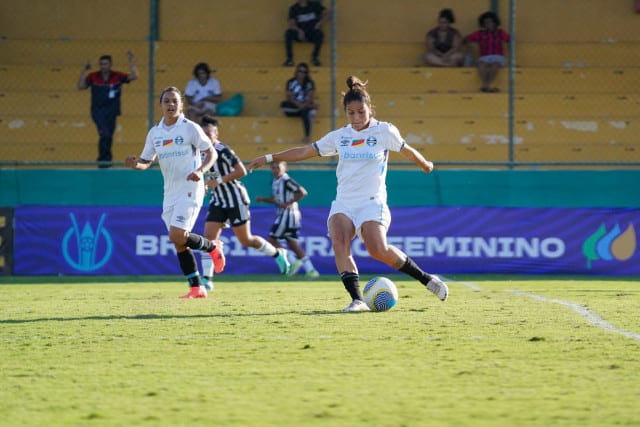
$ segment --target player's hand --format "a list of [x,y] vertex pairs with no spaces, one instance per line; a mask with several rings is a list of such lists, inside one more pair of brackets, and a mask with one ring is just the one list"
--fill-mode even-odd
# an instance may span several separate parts
[[196,171],[191,172],[187,177],[187,180],[197,182],[201,180],[202,178],[202,172],[196,170]]
[[266,163],[266,156],[262,156],[252,160],[248,167],[248,169],[250,173],[255,169],[259,168],[265,165]]
[[135,57],[132,51],[127,51],[127,53],[126,53],[128,61],[131,62],[135,59]]
[[125,160],[124,165],[125,163],[125,167],[130,168],[136,169],[137,163],[137,157],[135,156],[128,156]]
[[84,69],[86,71],[90,70],[91,66],[90,61],[88,60],[85,62]]

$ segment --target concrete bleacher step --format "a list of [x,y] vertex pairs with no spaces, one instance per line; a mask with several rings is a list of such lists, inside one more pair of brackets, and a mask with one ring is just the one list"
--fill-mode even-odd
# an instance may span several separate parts
[[[147,67],[149,56],[149,42],[139,40],[123,41],[99,40],[16,40],[9,39],[0,41],[0,65],[17,65],[82,66],[88,59],[95,65],[100,54],[112,54],[116,69],[127,69],[126,51],[131,50],[136,54],[138,65]],[[161,68],[192,67],[198,62],[208,62],[213,68],[264,67],[280,67],[284,59],[284,43],[279,41],[235,42],[205,41],[157,41],[154,48],[156,65]],[[516,66],[525,68],[534,67],[618,68],[637,67],[640,59],[640,41],[614,42],[609,40],[602,42],[519,42],[516,51]],[[421,56],[424,52],[424,44],[421,39],[414,42],[406,43],[392,42],[338,42],[336,48],[337,65],[342,68],[413,67],[422,65]],[[307,43],[297,43],[294,49],[296,62],[309,62],[312,46]],[[321,61],[326,68],[330,62],[330,46],[328,41],[321,52]]]
[[[607,161],[640,161],[640,144],[637,139],[640,129],[640,121],[635,118],[624,120],[569,120],[538,119],[517,121],[514,128],[515,142],[514,150],[524,157],[537,160],[552,159],[559,162],[574,153],[577,159],[595,162],[606,157]],[[509,128],[507,119],[489,117],[476,119],[460,118],[399,118],[392,120],[407,141],[430,158],[440,161],[463,161],[476,159],[483,161],[504,161],[504,153],[508,152]],[[16,117],[0,117],[0,153],[3,160],[27,160],[29,156],[45,161],[92,160],[97,146],[97,134],[92,122],[85,116],[60,116],[54,119],[50,118],[24,120]],[[223,117],[221,121],[221,140],[231,146],[244,160],[299,145],[302,134],[302,125],[296,118]],[[147,131],[146,119],[142,117],[121,117],[114,139],[114,153],[120,157],[139,153],[143,147]],[[329,130],[330,123],[328,118],[316,118],[314,125],[313,139],[317,139]]]

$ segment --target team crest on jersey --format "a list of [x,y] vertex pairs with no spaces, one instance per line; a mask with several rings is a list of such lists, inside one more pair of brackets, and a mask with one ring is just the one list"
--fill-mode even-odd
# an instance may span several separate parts
[[351,140],[349,137],[345,136],[342,136],[340,140],[340,146],[345,147],[350,145],[351,144]]
[[181,136],[176,136],[175,140],[175,144],[178,145],[182,145],[184,142],[184,138]]
[[377,143],[377,139],[373,136],[371,136],[366,139],[366,145],[370,147],[374,147]]
[[351,141],[351,146],[355,147],[359,146],[363,146],[365,142],[365,140],[363,139],[355,139]]

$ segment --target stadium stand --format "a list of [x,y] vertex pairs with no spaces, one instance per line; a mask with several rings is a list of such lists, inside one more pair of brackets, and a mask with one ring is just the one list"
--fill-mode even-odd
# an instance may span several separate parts
[[[640,39],[635,12],[606,2],[587,2],[577,12],[567,1],[518,2],[514,111],[515,159],[522,162],[611,161],[640,161],[640,145],[637,141],[640,106]],[[47,0],[35,0],[11,6],[10,19],[6,4],[0,6],[0,22],[4,38],[0,43],[0,98],[5,106],[0,111],[0,154],[2,161],[93,161],[97,136],[89,115],[89,93],[76,91],[75,83],[84,62],[106,52],[114,55],[114,68],[126,69],[125,52],[130,49],[136,53],[141,79],[125,87],[122,116],[119,120],[114,152],[117,159],[140,151],[147,131],[148,106],[149,14],[147,2],[112,1],[114,13],[97,16],[88,3],[74,2],[69,11],[55,11]],[[331,128],[330,112],[341,111],[339,92],[345,89],[344,80],[351,73],[369,81],[378,118],[394,122],[413,145],[437,161],[508,161],[509,126],[509,74],[504,69],[497,82],[501,94],[479,94],[475,68],[439,69],[419,66],[424,34],[434,23],[439,6],[410,0],[353,1],[337,3],[337,86],[330,87],[331,71],[325,66],[311,69],[321,103],[312,137],[319,137]],[[242,116],[222,118],[222,139],[230,143],[244,159],[298,143],[300,122],[283,117],[278,105],[284,96],[284,85],[293,70],[282,66],[284,17],[291,0],[278,0],[271,2],[189,0],[163,3],[159,15],[160,39],[155,45],[154,101],[161,90],[171,84],[183,89],[196,62],[207,61],[215,70],[226,97],[240,91],[246,97]],[[459,0],[451,4],[459,18],[456,26],[465,34],[476,28],[476,16],[483,11],[475,0]],[[308,61],[311,45],[296,45],[297,60]],[[498,2],[505,29],[509,21],[508,1]],[[326,66],[330,60],[330,40],[328,36],[320,59]],[[199,18],[203,10],[224,10],[223,14],[212,13],[209,22]],[[18,24],[20,16],[29,16],[30,29]],[[115,19],[119,23],[117,35],[109,32]],[[337,104],[330,106],[332,89]],[[392,13],[394,20],[380,20]],[[345,123],[340,115],[336,125]]]

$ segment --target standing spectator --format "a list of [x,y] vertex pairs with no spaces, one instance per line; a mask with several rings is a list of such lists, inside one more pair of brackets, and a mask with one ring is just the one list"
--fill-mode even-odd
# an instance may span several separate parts
[[286,100],[281,103],[281,107],[286,116],[291,117],[301,117],[304,131],[304,137],[302,142],[306,144],[310,142],[310,138],[313,119],[315,117],[318,107],[314,100],[315,94],[315,83],[309,76],[309,66],[305,63],[298,63],[293,77],[288,80],[286,84]]
[[91,86],[91,116],[96,126],[99,135],[98,150],[98,168],[111,168],[113,136],[116,126],[116,119],[121,113],[121,88],[123,84],[128,83],[138,78],[138,72],[134,55],[131,51],[127,51],[127,56],[130,70],[129,74],[112,70],[112,56],[103,54],[99,59],[99,71],[89,73],[91,66],[89,60],[85,65],[77,83],[77,89],[84,90]]
[[477,61],[477,68],[482,83],[481,92],[499,92],[499,88],[491,86],[497,76],[499,69],[506,64],[504,43],[510,42],[510,35],[500,28],[500,20],[495,13],[489,11],[480,15],[478,19],[478,24],[481,29],[468,35],[466,39],[468,43],[477,43],[479,47],[479,57]]
[[[263,238],[252,234],[250,221],[251,217],[249,208],[250,200],[246,189],[240,180],[247,174],[245,166],[233,150],[218,139],[219,131],[219,123],[215,117],[204,115],[201,121],[202,128],[212,144],[217,155],[217,159],[207,173],[206,186],[212,192],[204,229],[205,238],[216,241],[220,238],[221,232],[228,222],[241,245],[253,248],[266,255],[273,257],[282,274],[288,274],[290,270],[290,265],[284,249],[276,247]],[[203,277],[205,286],[209,289],[213,289],[213,279],[214,271],[211,260],[207,257],[202,257]]]
[[390,123],[379,121],[373,118],[371,98],[366,90],[366,84],[352,76],[347,79],[348,92],[343,93],[343,105],[349,124],[329,133],[314,143],[259,157],[253,160],[248,168],[252,170],[274,161],[301,161],[317,156],[338,156],[336,173],[338,182],[336,198],[332,203],[327,223],[335,257],[335,262],[343,284],[353,301],[342,311],[353,312],[370,310],[363,300],[359,284],[359,273],[351,252],[351,241],[357,234],[364,243],[371,257],[416,279],[441,300],[446,300],[448,296],[448,287],[438,276],[426,273],[407,255],[398,248],[388,244],[386,236],[392,218],[387,203],[386,179],[389,151],[395,151],[414,163],[427,174],[433,170],[433,163],[428,161],[402,138],[397,128]]
[[168,230],[170,239],[175,247],[180,266],[190,286],[190,292],[179,298],[207,298],[207,292],[201,282],[195,258],[191,250],[199,250],[208,253],[218,273],[224,269],[225,265],[222,242],[209,240],[191,232],[199,213],[205,195],[204,172],[209,169],[217,158],[217,154],[207,136],[197,124],[185,118],[183,114],[183,105],[180,92],[176,87],[167,87],[160,96],[163,119],[155,126],[149,130],[143,150],[139,157],[131,156],[126,158],[125,163],[126,167],[138,170],[148,169],[157,156],[164,181],[164,194],[162,218]]
[[425,64],[438,67],[456,67],[463,66],[464,56],[460,49],[463,40],[462,36],[458,30],[451,26],[456,21],[452,9],[442,9],[439,13],[437,26],[429,31],[426,36],[427,51],[424,57]]
[[324,39],[324,34],[321,27],[330,17],[327,9],[319,1],[299,0],[289,8],[288,19],[288,28],[285,33],[286,59],[283,66],[294,66],[293,53],[293,41],[305,42],[309,42],[314,44],[311,61],[314,66],[320,66],[319,56],[321,47]]
[[185,97],[188,103],[187,116],[191,121],[199,122],[200,117],[205,114],[216,115],[217,104],[222,99],[222,91],[220,83],[217,79],[211,76],[212,71],[207,63],[202,62],[195,65],[193,72],[194,78],[187,83],[185,91]]
[[279,240],[285,240],[288,246],[297,258],[291,265],[290,275],[295,275],[302,266],[305,270],[307,278],[314,279],[319,277],[319,273],[315,268],[298,241],[298,236],[301,225],[301,212],[297,203],[308,194],[306,190],[286,173],[286,161],[275,161],[270,165],[273,174],[272,189],[272,195],[268,197],[257,196],[255,201],[275,204],[277,208],[277,215],[269,234],[269,241],[275,246],[279,246]]

